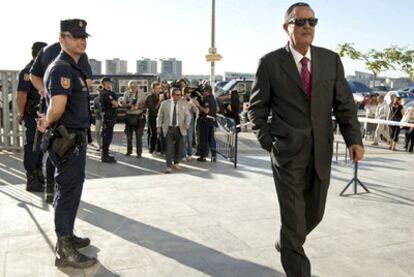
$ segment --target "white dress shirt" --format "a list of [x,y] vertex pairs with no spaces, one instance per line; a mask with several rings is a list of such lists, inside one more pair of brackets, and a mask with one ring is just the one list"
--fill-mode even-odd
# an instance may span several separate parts
[[[170,110],[170,116],[171,120],[169,124],[169,126],[173,126],[173,127],[180,126],[178,125],[178,100],[177,103],[176,103],[174,102],[172,98],[168,100],[171,101]],[[175,104],[176,104],[177,104],[176,111],[176,122],[177,124],[174,126],[173,124],[173,116],[174,108]]]
[[308,68],[310,74],[311,72],[311,53],[310,48],[312,47],[309,47],[307,52],[305,56],[304,56],[293,48],[291,45],[290,41],[289,43],[289,48],[293,56],[294,60],[299,72],[299,76],[301,74],[301,70],[302,66],[301,61],[303,57],[307,57],[308,59]]

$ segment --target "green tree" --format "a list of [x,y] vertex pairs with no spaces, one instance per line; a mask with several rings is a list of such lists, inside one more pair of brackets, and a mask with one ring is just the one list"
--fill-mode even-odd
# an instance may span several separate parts
[[348,57],[354,60],[360,60],[365,62],[366,67],[373,75],[373,84],[375,87],[375,82],[377,77],[379,73],[386,70],[395,69],[395,61],[390,58],[395,57],[396,53],[391,50],[394,47],[390,47],[389,53],[385,51],[380,52],[374,49],[371,49],[364,53],[355,49],[352,43],[344,43],[338,45],[338,54],[342,57]]
[[398,70],[404,71],[413,82],[414,80],[414,50],[405,48],[401,48],[394,46],[384,50],[385,55],[386,55],[388,60],[392,62],[397,66]]

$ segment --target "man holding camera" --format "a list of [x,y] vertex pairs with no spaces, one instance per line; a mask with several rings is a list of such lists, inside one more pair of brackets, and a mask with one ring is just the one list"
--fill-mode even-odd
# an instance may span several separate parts
[[143,91],[138,91],[138,83],[134,80],[130,80],[128,83],[128,91],[124,95],[122,103],[123,107],[127,107],[127,117],[125,127],[125,131],[127,138],[127,149],[126,156],[131,156],[133,147],[132,146],[133,137],[134,131],[136,136],[136,150],[137,158],[142,158],[142,138],[146,121],[145,118],[146,106],[145,101],[147,97]]
[[211,154],[211,161],[216,162],[217,159],[216,154],[216,141],[214,136],[215,120],[217,107],[214,97],[211,93],[212,89],[210,85],[204,85],[202,89],[203,99],[201,103],[194,101],[200,112],[199,116],[200,120],[199,134],[200,136],[200,157],[196,160],[201,162],[205,162],[210,150]]
[[[59,41],[62,48],[61,52],[48,68],[45,75],[45,87],[49,104],[46,116],[39,113],[38,124],[38,129],[43,132],[49,129],[43,136],[43,149],[47,148],[51,159],[57,170],[56,174],[57,192],[55,198],[55,230],[57,235],[56,256],[55,265],[59,267],[70,266],[77,268],[86,268],[92,266],[97,262],[96,258],[91,258],[81,253],[76,249],[88,246],[91,241],[87,238],[78,238],[73,232],[75,219],[80,201],[85,175],[87,139],[87,130],[90,125],[90,119],[88,93],[88,88],[86,84],[86,76],[82,71],[79,65],[79,58],[86,50],[86,38],[90,35],[86,34],[86,21],[78,19],[61,21],[61,29]],[[44,144],[50,137],[50,142],[48,146]]]

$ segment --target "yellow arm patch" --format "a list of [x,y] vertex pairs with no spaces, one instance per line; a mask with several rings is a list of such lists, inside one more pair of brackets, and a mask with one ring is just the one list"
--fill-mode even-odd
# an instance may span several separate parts
[[61,83],[62,88],[67,89],[69,89],[70,88],[71,80],[68,78],[61,77],[60,83]]
[[30,75],[27,73],[25,73],[23,77],[24,81],[30,81]]

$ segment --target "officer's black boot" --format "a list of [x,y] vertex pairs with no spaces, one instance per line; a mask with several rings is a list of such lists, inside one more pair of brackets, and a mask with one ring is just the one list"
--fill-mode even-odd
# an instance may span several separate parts
[[37,177],[40,183],[43,185],[45,184],[45,178],[44,176],[41,168],[39,168],[35,170]]
[[50,182],[47,182],[46,186],[46,190],[45,201],[48,203],[52,203],[54,198],[54,188],[55,184]]
[[77,251],[73,244],[73,237],[69,235],[67,236],[58,237],[56,249],[56,253],[55,266],[60,267],[70,266],[76,268],[85,268],[93,266],[97,262],[96,258],[89,257]]
[[35,171],[31,171],[26,173],[27,178],[26,189],[27,191],[36,192],[42,192],[44,191],[44,187],[43,186],[38,179]]
[[103,151],[102,153],[101,160],[102,162],[107,163],[116,163],[116,161],[114,157],[109,155],[110,154],[106,151]]
[[72,238],[72,243],[74,247],[75,248],[77,249],[86,247],[90,245],[90,239],[88,238],[82,238],[75,235],[73,235]]

